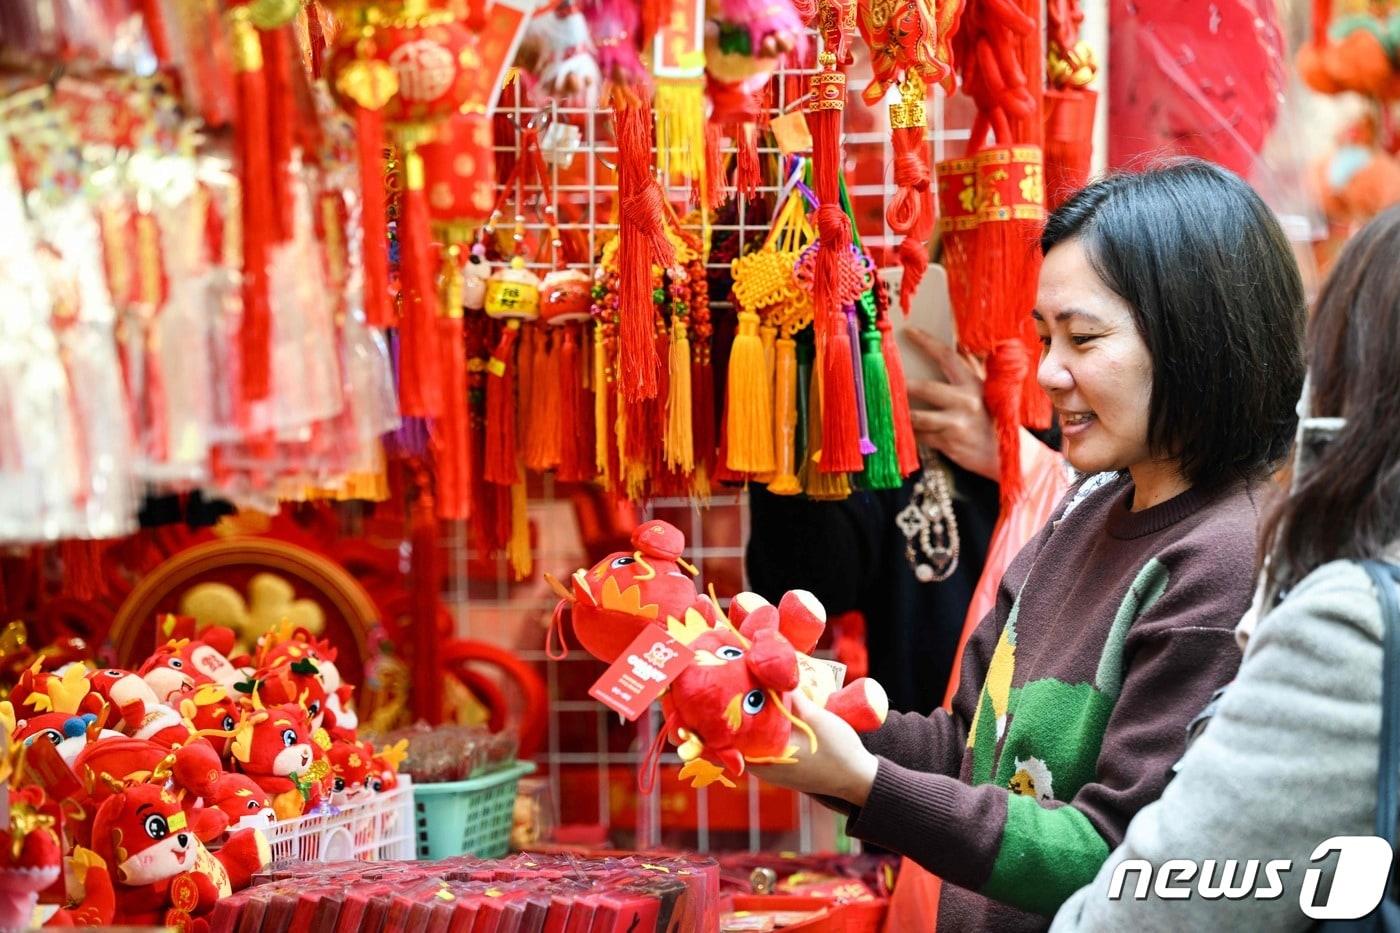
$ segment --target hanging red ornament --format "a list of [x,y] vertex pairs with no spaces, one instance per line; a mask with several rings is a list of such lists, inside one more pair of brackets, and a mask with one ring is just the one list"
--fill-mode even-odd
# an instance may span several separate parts
[[483,112],[458,112],[438,125],[434,139],[419,148],[426,172],[427,199],[435,233],[444,242],[464,243],[470,239],[471,231],[490,215],[495,195],[495,164],[491,122]]

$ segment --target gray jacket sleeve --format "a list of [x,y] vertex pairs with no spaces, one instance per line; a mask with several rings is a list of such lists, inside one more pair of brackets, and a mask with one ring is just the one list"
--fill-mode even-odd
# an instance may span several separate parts
[[[1359,565],[1335,561],[1314,571],[1260,623],[1249,644],[1238,677],[1227,690],[1210,725],[1182,758],[1177,774],[1158,801],[1141,810],[1093,882],[1075,893],[1057,914],[1051,933],[1078,931],[1306,930],[1311,924],[1297,904],[1307,868],[1324,868],[1321,891],[1327,891],[1336,857],[1311,865],[1310,856],[1320,842],[1336,835],[1371,835],[1376,805],[1382,649],[1379,606],[1371,582]],[[1271,900],[1203,898],[1198,887],[1206,871],[1176,885],[1193,888],[1189,899],[1162,899],[1151,889],[1143,901],[1132,899],[1141,871],[1125,871],[1121,899],[1108,899],[1117,865],[1127,859],[1143,859],[1157,867],[1169,859],[1216,860],[1208,884],[1218,885],[1230,859],[1236,859],[1234,884],[1244,882],[1248,859],[1289,859],[1293,868],[1281,874],[1285,893]],[[1249,890],[1267,888],[1263,865]]]

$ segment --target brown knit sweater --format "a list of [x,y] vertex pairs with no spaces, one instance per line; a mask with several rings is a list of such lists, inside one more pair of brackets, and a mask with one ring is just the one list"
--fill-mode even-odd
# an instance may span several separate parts
[[939,909],[940,929],[950,931],[1041,929],[1072,892],[1091,880],[1138,810],[1158,797],[1184,747],[1186,725],[1233,676],[1240,661],[1232,630],[1251,599],[1260,488],[1237,484],[1209,496],[1194,489],[1143,512],[1130,512],[1133,485],[1126,476],[1105,475],[1084,480],[1006,570],[997,604],[969,641],[952,713],[894,714],[864,741],[881,760],[866,806],[851,813],[850,834],[909,856],[945,881]]

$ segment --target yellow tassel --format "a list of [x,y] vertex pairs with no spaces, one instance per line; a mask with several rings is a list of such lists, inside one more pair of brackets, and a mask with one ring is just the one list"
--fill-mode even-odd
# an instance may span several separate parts
[[689,79],[674,79],[657,81],[654,99],[657,168],[668,171],[672,178],[693,179],[705,175],[705,104],[703,80]]
[[766,473],[775,470],[772,416],[771,385],[767,378],[763,346],[758,334],[759,317],[752,312],[740,311],[738,332],[733,342],[729,364],[727,385],[729,414],[727,419],[728,467],[736,472],[749,473]]
[[[770,394],[770,398],[776,401],[775,377],[777,328],[769,323],[765,322],[760,324],[759,331],[760,341],[763,348],[765,373],[764,380]],[[776,469],[755,475],[754,482],[769,484],[775,480],[778,454],[778,449],[775,444],[774,465]],[[770,408],[768,422],[776,427],[776,409]]]
[[609,386],[607,379],[607,351],[606,342],[596,328],[593,337],[593,360],[592,377],[594,394],[595,452],[595,468],[605,488],[611,488],[613,479],[609,474],[608,427],[607,419]]
[[689,474],[694,467],[691,384],[691,353],[685,320],[677,316],[672,327],[669,361],[669,391],[667,401],[667,419],[664,446],[668,466],[679,472]]
[[788,337],[776,340],[775,357],[775,431],[774,441],[777,463],[776,475],[766,488],[777,495],[796,495],[803,489],[794,471],[795,464],[797,417],[797,374],[795,341]]
[[849,475],[843,472],[826,472],[820,469],[822,438],[821,424],[822,420],[821,409],[822,386],[821,381],[821,362],[820,353],[813,367],[809,395],[808,414],[808,454],[802,467],[801,480],[805,493],[809,498],[821,500],[845,499],[850,493]]
[[526,488],[523,482],[511,485],[511,533],[507,546],[507,558],[515,580],[522,580],[529,576],[532,570],[533,561],[530,543]]
[[690,486],[693,498],[703,505],[707,505],[711,495],[710,477],[706,465],[702,462],[697,464],[694,471],[691,475]]

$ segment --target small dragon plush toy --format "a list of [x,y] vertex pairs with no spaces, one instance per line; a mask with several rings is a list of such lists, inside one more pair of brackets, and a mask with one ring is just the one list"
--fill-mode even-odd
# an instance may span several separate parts
[[[794,761],[793,730],[802,731],[813,747],[817,741],[809,726],[790,711],[793,691],[800,690],[862,732],[878,728],[889,710],[884,688],[866,677],[842,687],[829,670],[810,656],[827,624],[823,606],[807,591],[789,591],[776,607],[752,592],[734,597],[727,618],[713,598],[700,594],[694,585],[695,568],[683,560],[684,534],[667,522],[656,520],[640,525],[631,535],[635,551],[610,554],[590,569],[573,573],[571,590],[548,578],[561,597],[551,629],[560,627],[563,612],[571,607],[574,634],[590,654],[613,663],[647,626],[655,626],[691,649],[695,657],[660,696],[666,725],[657,743],[668,738],[678,746],[684,765],[680,776],[699,787],[718,782],[734,787],[728,775],[741,776],[747,763],[780,763]],[[641,768],[644,786],[650,781],[659,744]]]

